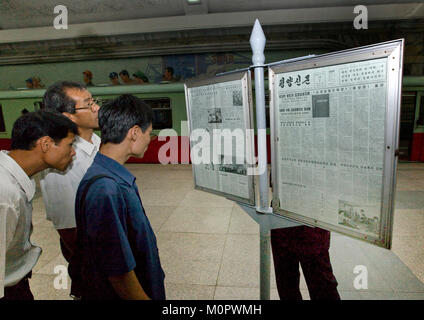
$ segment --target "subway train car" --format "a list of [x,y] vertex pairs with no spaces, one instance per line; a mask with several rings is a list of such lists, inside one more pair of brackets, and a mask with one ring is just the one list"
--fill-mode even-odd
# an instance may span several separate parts
[[[158,134],[163,129],[173,129],[178,137],[178,145],[181,146],[181,136],[189,134],[181,131],[181,122],[187,119],[185,104],[184,83],[173,83],[171,84],[145,85],[90,87],[89,90],[95,98],[100,98],[103,102],[107,100],[112,99],[122,94],[132,94],[142,99],[153,108],[154,116],[154,133]],[[22,110],[35,111],[42,108],[42,98],[46,89],[34,90],[0,91],[0,149],[9,149],[11,144],[11,132],[14,122],[21,114]],[[130,158],[128,162],[159,163],[158,156],[158,152],[161,146],[168,141],[160,141],[156,137],[151,143],[143,159]]]
[[[158,84],[123,86],[90,87],[89,89],[93,96],[106,100],[111,99],[125,93],[132,94],[142,99],[151,106],[154,112],[153,132],[157,134],[164,129],[174,129],[173,134],[178,135],[178,161],[174,158],[179,164],[187,160],[188,146],[187,118],[183,83],[172,83],[170,84]],[[424,161],[424,77],[403,77],[403,83],[399,151],[399,159],[406,161]],[[41,102],[45,89],[40,90],[0,91],[0,149],[10,149],[11,130],[14,122],[21,114],[22,110],[35,111],[42,107]],[[168,142],[170,138],[163,140],[156,138],[151,143],[143,159],[130,158],[128,162],[145,163],[159,163],[158,155],[161,147]],[[269,117],[267,113],[267,124],[269,128]],[[266,94],[266,104],[268,104],[268,95]],[[165,135],[172,135],[171,130]],[[270,142],[268,134],[268,146]],[[270,154],[267,159],[270,161]]]

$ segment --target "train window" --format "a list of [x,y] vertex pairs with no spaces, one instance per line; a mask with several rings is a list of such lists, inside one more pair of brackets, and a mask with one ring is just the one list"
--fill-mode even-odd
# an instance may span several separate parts
[[[171,100],[168,98],[150,98],[146,99],[140,99],[142,100],[151,107],[154,114],[153,125],[153,129],[165,129],[172,128],[172,117]],[[106,99],[102,99],[102,105],[110,101]]]
[[0,132],[5,132],[6,130],[4,119],[2,108],[2,106],[0,103]]
[[163,129],[172,128],[172,117],[171,100],[168,98],[153,98],[149,99],[141,99],[152,108],[154,114],[153,125],[153,129]]
[[402,94],[401,106],[400,121],[399,154],[399,160],[409,160],[411,150],[412,146],[412,140],[414,128],[415,111],[416,99],[416,92],[412,91],[403,91]]

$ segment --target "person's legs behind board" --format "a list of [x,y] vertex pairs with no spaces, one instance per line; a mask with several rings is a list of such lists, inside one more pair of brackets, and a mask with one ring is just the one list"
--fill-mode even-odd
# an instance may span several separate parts
[[301,293],[299,287],[300,276],[299,267],[299,260],[296,254],[290,251],[290,249],[284,241],[280,234],[285,229],[273,229],[271,232],[271,242],[274,264],[277,288],[281,300],[302,300]]
[[304,254],[300,256],[300,262],[308,289],[311,300],[340,300],[340,297],[337,288],[338,283],[333,273],[328,250],[323,251],[318,253]]
[[4,288],[4,296],[0,300],[7,301],[12,301],[16,300],[25,301],[33,301],[34,297],[30,289],[29,283],[28,279],[32,277],[32,272],[31,272],[26,276],[19,282],[16,285]]

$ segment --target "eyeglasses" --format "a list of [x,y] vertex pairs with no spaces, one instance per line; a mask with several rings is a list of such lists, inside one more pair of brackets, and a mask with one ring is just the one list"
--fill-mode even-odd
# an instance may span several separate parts
[[92,99],[94,98],[92,98],[90,102],[87,105],[87,107],[77,108],[74,110],[91,109],[92,112],[94,112],[96,111],[95,108],[96,105],[101,106],[102,102],[103,101],[99,98]]

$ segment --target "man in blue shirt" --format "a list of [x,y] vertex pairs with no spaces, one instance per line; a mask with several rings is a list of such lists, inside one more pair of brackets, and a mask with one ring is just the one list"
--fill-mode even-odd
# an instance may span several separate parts
[[149,106],[133,95],[123,95],[101,107],[99,114],[99,125],[101,129],[102,145],[92,164],[79,185],[75,205],[79,250],[82,263],[83,292],[82,299],[165,299],[164,279],[165,275],[161,267],[155,236],[144,210],[134,176],[123,166],[130,156],[142,157],[150,142],[153,114]]

